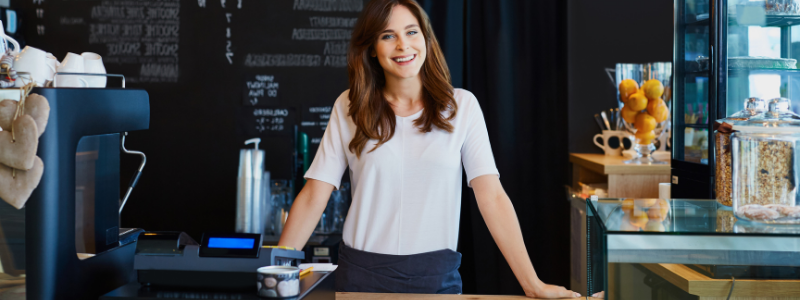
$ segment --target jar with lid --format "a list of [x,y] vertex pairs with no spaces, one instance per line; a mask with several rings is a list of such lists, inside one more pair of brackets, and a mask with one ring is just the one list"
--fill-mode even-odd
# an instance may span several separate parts
[[716,120],[715,124],[715,188],[716,200],[721,204],[727,206],[732,206],[732,177],[731,154],[731,142],[732,126],[734,121],[745,121],[761,113],[765,112],[767,108],[767,104],[765,100],[758,98],[749,98],[745,100],[744,110],[735,113],[724,119]]
[[800,162],[797,158],[800,141],[800,117],[790,111],[790,100],[785,98],[777,98],[769,101],[767,111],[744,121],[733,121],[732,148],[732,156],[733,210],[737,218],[745,220],[766,223],[800,224],[800,199],[797,186],[800,168]]

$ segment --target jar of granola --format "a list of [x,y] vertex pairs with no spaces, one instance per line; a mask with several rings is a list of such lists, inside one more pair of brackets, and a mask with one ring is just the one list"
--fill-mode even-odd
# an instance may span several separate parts
[[727,118],[716,121],[714,125],[715,129],[715,192],[717,201],[721,204],[727,206],[732,206],[732,178],[731,155],[731,134],[733,133],[732,126],[734,121],[744,121],[748,120],[752,117],[764,112],[767,108],[766,101],[759,98],[747,98],[745,102],[743,110],[733,114]]
[[800,162],[797,158],[800,141],[800,116],[790,111],[790,100],[785,98],[778,98],[768,101],[768,111],[744,121],[734,121],[732,127],[734,131],[731,136],[733,210],[737,218],[745,220],[766,223],[800,224],[800,199],[797,186],[800,168]]

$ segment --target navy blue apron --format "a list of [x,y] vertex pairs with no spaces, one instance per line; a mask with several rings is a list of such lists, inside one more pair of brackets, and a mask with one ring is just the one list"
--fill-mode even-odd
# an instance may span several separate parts
[[336,290],[340,292],[404,293],[431,294],[462,294],[462,281],[458,271],[461,261],[461,254],[449,249],[410,255],[393,255],[373,253],[354,249],[341,242],[339,252],[338,266],[335,272],[335,278]]

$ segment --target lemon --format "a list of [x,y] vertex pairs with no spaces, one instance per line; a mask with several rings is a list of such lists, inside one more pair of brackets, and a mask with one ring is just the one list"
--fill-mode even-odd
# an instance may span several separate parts
[[626,79],[621,82],[620,81],[619,87],[620,97],[622,102],[626,102],[632,94],[636,93],[639,89],[638,83],[635,80],[631,79]]
[[667,119],[669,115],[669,110],[664,101],[660,98],[658,99],[650,100],[647,106],[647,110],[648,114],[654,117],[657,123],[661,123]]
[[621,109],[620,113],[622,117],[627,123],[632,124],[635,122],[635,119],[638,113],[638,111],[636,111],[630,110],[629,106],[627,104]]
[[651,143],[654,138],[655,140],[655,133],[652,131],[644,131],[638,130],[635,136],[638,143],[638,144],[643,145],[647,145]]
[[643,95],[639,94],[633,94],[631,96],[626,104],[629,108],[630,110],[635,111],[641,111],[647,108],[648,103],[648,99]]
[[664,91],[664,85],[660,81],[655,79],[651,79],[646,82],[642,87],[644,91],[645,95],[648,99],[658,99],[663,95]]
[[641,112],[637,114],[634,124],[634,128],[635,127],[639,133],[639,131],[644,132],[653,131],[657,125],[655,118],[651,116],[645,112]]

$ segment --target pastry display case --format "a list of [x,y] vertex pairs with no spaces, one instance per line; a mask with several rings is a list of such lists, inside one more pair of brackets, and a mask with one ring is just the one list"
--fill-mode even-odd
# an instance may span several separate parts
[[723,205],[712,199],[602,199],[586,200],[587,210],[587,290],[579,292],[589,295],[604,291],[605,299],[725,299],[731,294],[731,299],[795,299],[800,283],[800,225],[766,225],[737,219],[731,208]]

